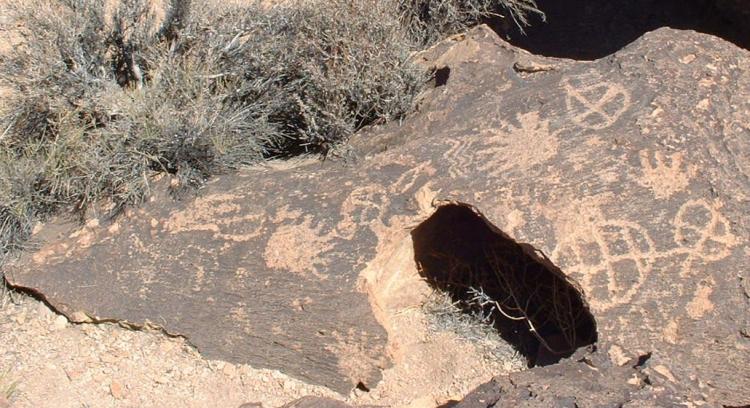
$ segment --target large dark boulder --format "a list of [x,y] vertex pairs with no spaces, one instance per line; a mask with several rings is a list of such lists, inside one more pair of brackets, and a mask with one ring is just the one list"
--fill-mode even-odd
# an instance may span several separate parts
[[[421,54],[422,62],[440,69],[440,79],[422,100],[418,112],[403,123],[361,133],[352,142],[351,160],[318,162],[251,170],[214,179],[194,199],[174,203],[161,197],[113,222],[95,220],[83,227],[45,226],[35,235],[42,247],[7,266],[7,279],[14,285],[33,289],[64,314],[153,324],[186,337],[206,356],[279,369],[288,374],[344,392],[360,382],[372,389],[388,363],[387,337],[366,294],[369,282],[361,277],[374,257],[387,258],[390,241],[404,239],[440,205],[453,216],[430,218],[437,233],[420,235],[415,250],[469,248],[457,241],[474,239],[471,227],[481,232],[482,240],[502,243],[511,262],[527,258],[545,286],[561,284],[541,313],[553,320],[549,310],[573,310],[592,317],[596,346],[579,350],[563,362],[496,379],[468,397],[463,406],[493,406],[486,401],[571,406],[684,403],[736,406],[750,403],[750,251],[750,53],[715,37],[665,28],[648,34],[612,56],[591,63],[535,57],[506,44],[486,27],[455,37]],[[577,339],[568,326],[552,326],[563,337]],[[554,299],[557,293],[572,301],[573,309]],[[579,288],[583,297],[575,300],[570,288]],[[523,274],[517,268],[502,273]]]

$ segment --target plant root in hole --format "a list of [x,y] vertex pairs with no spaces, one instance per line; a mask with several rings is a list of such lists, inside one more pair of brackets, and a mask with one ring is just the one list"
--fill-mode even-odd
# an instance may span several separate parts
[[530,245],[518,243],[491,224],[467,205],[451,204],[442,206],[429,218],[412,231],[416,262],[421,274],[433,288],[448,293],[465,314],[481,314],[490,317],[500,336],[525,357],[530,367],[554,364],[571,355],[579,348],[594,344],[597,339],[596,323],[577,284],[569,278]]

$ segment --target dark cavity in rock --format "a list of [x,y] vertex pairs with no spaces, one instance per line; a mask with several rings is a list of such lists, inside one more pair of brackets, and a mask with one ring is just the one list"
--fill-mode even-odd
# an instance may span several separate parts
[[596,323],[577,285],[530,245],[518,243],[491,224],[469,206],[450,204],[441,207],[412,232],[416,262],[421,275],[436,289],[447,292],[465,313],[490,315],[501,337],[515,347],[527,360],[530,367],[554,364],[571,355],[579,348],[594,344],[597,339]]
[[435,70],[434,75],[435,87],[441,87],[447,85],[448,81],[450,77],[450,67],[446,66]]

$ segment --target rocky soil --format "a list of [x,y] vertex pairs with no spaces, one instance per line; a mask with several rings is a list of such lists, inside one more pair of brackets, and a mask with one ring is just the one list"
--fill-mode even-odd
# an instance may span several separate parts
[[0,312],[0,372],[0,391],[12,389],[9,396],[13,407],[165,407],[173,406],[194,407],[237,407],[246,402],[260,402],[265,407],[276,407],[307,395],[341,397],[326,388],[312,386],[290,378],[276,371],[252,369],[253,367],[203,359],[184,339],[169,337],[157,330],[132,331],[112,323],[71,325],[65,317],[55,314],[43,303],[23,295],[17,295],[12,300],[6,298]]

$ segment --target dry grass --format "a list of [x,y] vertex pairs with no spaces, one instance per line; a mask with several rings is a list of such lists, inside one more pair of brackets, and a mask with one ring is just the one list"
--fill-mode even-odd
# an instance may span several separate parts
[[494,324],[494,318],[491,312],[486,312],[480,308],[472,307],[464,302],[454,300],[450,294],[441,290],[434,290],[422,307],[432,331],[453,333],[463,340],[471,343],[480,350],[480,354],[492,356],[499,361],[507,362],[515,370],[520,370],[526,366],[526,359],[506,341],[502,338]]
[[448,35],[454,34],[465,30],[470,26],[489,18],[496,17],[510,20],[522,30],[529,24],[529,16],[534,15],[544,16],[543,12],[538,9],[535,0],[397,0],[403,23],[408,30],[412,38],[420,44],[428,45],[435,42]]
[[114,214],[125,205],[139,203],[148,193],[150,177],[157,171],[177,175],[181,186],[198,186],[209,176],[269,158],[309,152],[322,152],[363,126],[404,116],[422,82],[422,75],[406,61],[411,49],[402,41],[399,23],[384,19],[385,8],[360,2],[320,1],[263,10],[259,5],[215,8],[205,4],[186,11],[188,3],[175,0],[160,23],[146,0],[128,0],[111,12],[104,0],[35,0],[12,3],[16,19],[24,22],[27,45],[2,62],[1,79],[15,91],[3,115],[0,158],[0,241],[6,251],[18,248],[26,241],[34,222],[62,209],[82,213],[92,202],[104,199],[113,201]]
[[[567,279],[565,275],[554,273],[537,261],[525,256],[520,246],[509,240],[500,240],[484,245],[482,259],[472,259],[468,264],[466,259],[457,257],[452,253],[434,252],[432,256],[440,260],[444,268],[442,278],[432,281],[453,305],[446,314],[449,318],[440,320],[460,327],[463,320],[478,322],[511,340],[522,353],[534,352],[535,347],[528,348],[534,342],[552,354],[560,356],[569,355],[581,346],[591,344],[596,339],[595,324],[576,283]],[[462,313],[467,317],[459,317],[456,313]],[[533,361],[534,355],[527,355]]]

